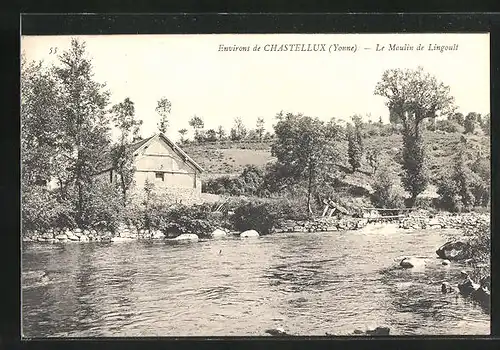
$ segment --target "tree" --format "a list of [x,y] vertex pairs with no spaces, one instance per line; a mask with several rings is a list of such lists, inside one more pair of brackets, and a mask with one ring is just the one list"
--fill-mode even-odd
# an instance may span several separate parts
[[180,135],[180,142],[183,143],[185,142],[185,135],[187,134],[188,130],[185,128],[181,128],[183,129],[178,130],[178,132]]
[[57,82],[55,78],[47,69],[43,67],[42,62],[27,62],[23,54],[21,58],[21,170],[21,186],[43,185],[49,182],[53,176],[60,171],[56,161],[58,153],[58,148],[61,140],[60,133],[61,125],[59,121]]
[[197,139],[198,138],[201,131],[203,130],[204,126],[204,122],[202,118],[195,115],[189,120],[189,125],[193,128],[195,135],[195,139]]
[[361,131],[361,118],[358,116],[353,116],[352,119],[354,124],[354,128],[349,124],[347,128],[348,144],[348,156],[349,164],[351,165],[353,173],[361,167],[361,160],[363,152],[363,147]]
[[160,118],[160,122],[158,124],[158,129],[161,133],[165,134],[166,133],[169,126],[169,122],[168,118],[171,112],[171,103],[166,97],[162,97],[157,103],[157,108],[156,106],[155,111],[159,114]]
[[487,115],[482,118],[482,122],[481,127],[485,135],[490,135],[491,128],[490,123],[490,114],[488,113]]
[[415,70],[407,69],[389,69],[384,72],[381,80],[377,83],[374,94],[387,98],[386,104],[389,109],[391,116],[401,122],[403,138],[403,167],[404,173],[402,181],[405,188],[411,195],[410,207],[414,205],[417,196],[426,188],[428,181],[425,152],[422,136],[422,122],[427,118],[433,118],[439,114],[444,115],[452,113],[454,108],[453,103],[454,99],[450,94],[450,88],[437,80],[434,76],[424,72],[421,66]]
[[257,117],[256,128],[256,132],[258,136],[259,140],[262,140],[265,130],[264,125],[264,119],[260,117],[258,119]]
[[88,199],[87,193],[91,187],[94,174],[101,169],[104,163],[105,150],[109,149],[110,139],[108,121],[106,117],[106,110],[110,93],[104,90],[105,85],[94,81],[91,62],[86,56],[86,48],[85,43],[72,38],[70,50],[66,51],[59,57],[60,65],[55,67],[53,71],[58,82],[59,97],[57,100],[59,104],[58,121],[61,125],[60,132],[60,146],[58,150],[62,165],[68,172],[68,179],[61,180],[64,186],[69,185],[75,186],[76,193],[75,205],[76,221],[78,225],[87,226],[86,214]]
[[247,130],[243,123],[242,119],[238,117],[234,119],[234,126],[231,130],[230,133],[230,137],[232,141],[239,141],[244,139],[247,135]]
[[400,181],[398,177],[394,176],[394,173],[390,172],[387,166],[383,165],[380,169],[378,169],[375,175],[375,179],[372,185],[374,191],[370,198],[372,202],[375,207],[392,209],[393,208],[402,208],[404,205],[403,197],[401,192],[398,192],[396,184]]
[[219,140],[224,140],[226,138],[226,134],[224,128],[220,125],[217,130],[217,135]]
[[372,148],[367,152],[366,156],[368,163],[372,169],[372,174],[375,174],[379,166],[380,160],[380,148]]
[[311,202],[311,197],[317,190],[319,182],[328,182],[335,173],[334,163],[338,156],[338,152],[336,142],[339,138],[340,132],[340,128],[333,121],[326,123],[318,119],[300,114],[295,114],[289,113],[284,116],[282,114],[277,116],[278,122],[275,126],[275,131],[276,139],[272,146],[272,155],[277,157],[277,168],[286,168],[287,176],[292,178],[295,183],[306,180],[307,184],[307,208],[312,215]]
[[128,197],[127,198],[128,192],[133,182],[135,170],[134,163],[134,158],[130,147],[131,141],[138,136],[142,120],[137,120],[135,117],[135,107],[133,102],[128,97],[123,101],[113,106],[111,110],[113,115],[112,118],[115,127],[117,127],[120,131],[119,143],[112,149],[112,158],[114,169],[119,176],[119,183],[123,199],[123,205],[126,206]]
[[464,133],[474,133],[476,123],[480,116],[480,114],[473,112],[469,112],[466,117],[463,125],[465,129]]
[[448,115],[448,120],[455,122],[462,126],[464,126],[465,119],[463,114],[459,112],[455,113],[452,113]]
[[209,129],[208,131],[207,129],[205,136],[205,140],[209,142],[216,142],[217,140],[217,134],[215,130],[213,129]]

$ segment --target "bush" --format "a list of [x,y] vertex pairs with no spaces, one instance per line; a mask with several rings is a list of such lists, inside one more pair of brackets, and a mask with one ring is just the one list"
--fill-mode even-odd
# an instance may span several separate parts
[[382,208],[395,209],[404,207],[404,198],[403,191],[399,188],[398,183],[401,181],[389,171],[386,167],[382,167],[375,175],[375,180],[372,186],[374,190],[371,196],[372,203],[375,207]]
[[272,229],[277,223],[279,219],[276,212],[272,210],[272,206],[265,202],[259,201],[248,202],[238,207],[234,210],[234,214],[231,218],[232,223],[237,230],[242,231],[253,229],[262,234],[269,234]]
[[75,228],[76,226],[74,213],[71,208],[70,204],[66,202],[59,202],[56,193],[51,192],[42,186],[23,186],[21,194],[21,228],[23,232],[37,230],[44,230],[55,227],[62,227]]
[[451,133],[462,132],[463,128],[461,125],[456,122],[448,120],[437,120],[435,124],[435,130],[443,131],[449,133]]

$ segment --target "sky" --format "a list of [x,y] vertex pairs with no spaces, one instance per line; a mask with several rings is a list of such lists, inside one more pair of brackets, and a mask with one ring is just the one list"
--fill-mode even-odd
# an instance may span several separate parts
[[[88,55],[92,60],[96,80],[106,84],[111,94],[111,104],[119,103],[128,97],[135,103],[137,117],[143,120],[142,136],[146,137],[156,132],[159,119],[155,109],[158,100],[164,96],[171,101],[172,107],[168,136],[178,140],[178,129],[185,128],[191,131],[187,121],[194,115],[204,118],[206,129],[222,126],[229,132],[235,117],[240,117],[248,128],[254,128],[258,117],[264,118],[266,129],[272,130],[276,114],[281,111],[305,114],[325,120],[335,118],[348,121],[352,115],[358,114],[377,122],[380,116],[384,122],[388,122],[389,114],[384,98],[373,94],[374,88],[386,69],[422,67],[450,87],[459,111],[465,114],[469,112],[490,113],[490,93],[489,34],[289,34],[117,35],[71,36],[22,36],[21,49],[29,60],[42,60],[48,65],[57,62],[57,55],[70,47],[71,37],[86,41]],[[304,49],[315,44],[317,48],[323,47],[326,51],[266,51],[272,44],[305,44]],[[249,51],[219,51],[221,45],[228,47],[239,46],[249,47]],[[457,49],[452,51],[429,50],[429,46],[444,45]],[[413,46],[413,50],[389,51],[391,45]],[[335,45],[357,50],[334,51]],[[425,48],[421,51],[416,49],[419,43]],[[57,48],[57,54],[50,54],[52,48]],[[256,45],[260,50],[254,51]]]

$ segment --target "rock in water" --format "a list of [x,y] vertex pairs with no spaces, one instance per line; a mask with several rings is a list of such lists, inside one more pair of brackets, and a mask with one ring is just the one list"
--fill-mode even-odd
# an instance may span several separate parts
[[242,238],[258,237],[260,236],[258,232],[254,230],[249,230],[242,232],[240,236]]
[[462,260],[467,258],[467,252],[468,244],[463,242],[458,241],[454,242],[451,241],[446,243],[442,246],[436,250],[436,253],[440,258],[450,260]]
[[161,231],[160,230],[156,230],[156,232],[155,230],[152,236],[153,239],[161,239],[165,238],[165,234]]
[[443,282],[441,286],[441,290],[443,294],[450,293],[454,292],[453,291],[453,287],[447,282]]
[[198,241],[199,239],[199,237],[195,234],[181,234],[173,239],[173,240],[178,241]]
[[443,260],[442,260],[441,264],[444,265],[450,265],[450,261],[446,259],[445,259]]
[[273,336],[287,336],[290,334],[287,334],[283,328],[278,328],[274,329],[269,329],[264,332],[268,334],[269,334]]
[[220,229],[217,229],[213,231],[210,235],[210,237],[215,238],[222,237],[226,237],[227,235],[228,234],[224,231]]
[[390,333],[390,329],[387,327],[378,327],[373,330],[368,330],[366,331],[366,335],[377,336],[382,336],[389,335]]
[[114,237],[109,240],[112,242],[118,243],[125,242],[129,242],[134,240],[133,238],[123,237]]
[[400,266],[404,268],[408,268],[421,267],[425,265],[425,264],[424,260],[415,258],[411,258],[405,257],[407,258],[403,258],[400,263]]

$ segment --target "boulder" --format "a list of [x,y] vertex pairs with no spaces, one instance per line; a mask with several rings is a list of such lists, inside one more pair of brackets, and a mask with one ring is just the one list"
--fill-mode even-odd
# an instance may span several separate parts
[[408,258],[406,257],[402,259],[400,263],[400,266],[404,268],[409,268],[420,267],[424,265],[425,265],[425,261],[421,259],[413,258]]
[[210,237],[214,238],[225,237],[227,236],[227,233],[224,231],[220,229],[215,229],[210,235]]
[[359,330],[354,330],[353,335],[358,335],[377,336],[385,336],[390,334],[390,328],[388,327],[377,327],[374,329],[369,329],[365,331]]
[[195,234],[181,234],[173,239],[173,240],[178,241],[198,241],[199,239],[199,237]]
[[66,234],[68,239],[68,240],[73,241],[78,241],[80,240],[79,236],[76,235],[72,233],[70,234]]
[[471,298],[479,303],[481,306],[489,308],[491,304],[490,303],[491,297],[490,292],[487,288],[481,287],[478,288],[471,293]]
[[79,228],[76,228],[74,231],[75,234],[80,233],[83,231]]
[[133,238],[125,237],[112,237],[110,241],[115,243],[128,242],[135,240]]
[[450,293],[454,292],[454,290],[452,286],[447,282],[443,282],[441,286],[441,290],[443,294]]
[[461,260],[465,259],[469,257],[467,252],[468,248],[468,244],[463,242],[457,241],[453,242],[451,241],[446,243],[436,250],[436,253],[440,258],[450,260]]
[[282,328],[272,328],[274,329],[269,329],[264,332],[273,336],[288,336],[291,334],[286,333],[286,331]]
[[55,238],[59,240],[67,240],[68,238],[66,234],[60,234],[55,237]]
[[458,289],[462,295],[467,296],[471,295],[475,291],[480,288],[480,285],[472,281],[468,275],[466,279],[458,284]]
[[446,266],[449,265],[450,265],[450,261],[446,259],[442,260],[441,264]]
[[165,238],[165,234],[161,231],[159,230],[157,230],[153,232],[152,237],[154,239],[161,239]]
[[83,233],[80,237],[80,242],[88,242],[89,240],[89,238],[85,235]]
[[241,238],[245,238],[258,237],[260,236],[258,232],[254,230],[249,230],[242,232],[240,235]]

